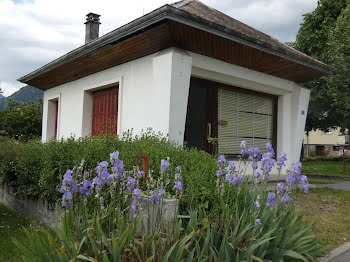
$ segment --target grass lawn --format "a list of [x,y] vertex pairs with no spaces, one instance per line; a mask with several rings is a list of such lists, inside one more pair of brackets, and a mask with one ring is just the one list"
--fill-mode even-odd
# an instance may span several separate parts
[[[302,172],[306,174],[331,175],[343,175],[343,162],[341,161],[307,161],[302,163]],[[350,170],[348,170],[348,174],[346,175],[350,175]]]
[[6,208],[3,204],[0,203],[0,261],[19,261],[20,257],[16,248],[12,240],[14,238],[21,241],[25,241],[24,233],[22,227],[33,228],[33,221],[26,217],[10,210]]
[[300,207],[306,221],[315,223],[312,231],[316,236],[322,236],[321,245],[328,246],[326,253],[346,242],[350,241],[350,192],[344,191],[340,191],[329,189],[325,189],[312,189],[309,194],[297,193],[294,197],[294,201],[295,205]]
[[339,182],[350,181],[350,177],[348,178],[342,179],[344,178],[335,179],[323,178],[319,177],[315,177],[309,176],[308,179],[309,183],[312,184],[333,184]]

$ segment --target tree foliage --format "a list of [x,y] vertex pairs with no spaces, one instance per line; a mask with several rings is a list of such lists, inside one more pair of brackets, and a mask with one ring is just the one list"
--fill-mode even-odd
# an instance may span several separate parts
[[[333,59],[334,55],[336,49],[332,50],[333,46],[340,44],[340,41],[335,41],[333,36],[335,29],[338,24],[338,20],[344,10],[348,4],[349,0],[319,0],[316,9],[312,12],[304,15],[304,21],[301,25],[295,44],[295,48],[338,69],[340,62]],[[310,131],[318,128],[324,130],[336,127],[341,127],[344,129],[349,127],[345,120],[346,117],[343,105],[337,99],[340,89],[338,87],[339,82],[337,83],[331,80],[334,76],[326,76],[319,79],[304,84],[311,89],[311,95],[309,109],[306,126],[306,131]],[[343,78],[343,86],[349,85],[349,81]],[[341,41],[345,39],[343,37]]]
[[348,5],[342,12],[338,18],[334,30],[330,35],[329,40],[327,43],[327,54],[330,64],[337,68],[337,73],[327,78],[327,82],[329,89],[329,95],[333,101],[333,106],[336,112],[342,116],[342,128],[350,128],[350,30],[349,26],[350,22],[350,5]]
[[2,130],[9,134],[9,136],[13,137],[17,134],[21,136],[25,139],[35,138],[41,136],[42,118],[41,108],[42,100],[37,103],[31,102],[22,104],[14,101],[10,101],[7,109],[0,111],[0,130]]

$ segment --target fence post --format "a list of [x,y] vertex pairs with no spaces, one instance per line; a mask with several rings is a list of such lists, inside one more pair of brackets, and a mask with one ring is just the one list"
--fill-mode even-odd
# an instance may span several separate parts
[[346,169],[345,154],[345,147],[343,150],[343,174],[345,177],[346,173]]
[[142,158],[143,169],[144,175],[144,180],[148,179],[147,178],[148,164],[148,155],[143,155]]

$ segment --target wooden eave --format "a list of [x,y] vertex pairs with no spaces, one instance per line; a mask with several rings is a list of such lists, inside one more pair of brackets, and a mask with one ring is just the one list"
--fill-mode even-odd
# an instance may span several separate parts
[[159,51],[171,47],[177,47],[206,56],[271,75],[300,83],[331,73],[333,69],[316,60],[306,57],[295,57],[280,50],[275,50],[263,43],[254,42],[254,40],[231,34],[216,24],[211,24],[199,18],[170,6],[166,5],[90,43],[79,48],[25,76],[18,80],[43,90],[55,87],[130,61]]

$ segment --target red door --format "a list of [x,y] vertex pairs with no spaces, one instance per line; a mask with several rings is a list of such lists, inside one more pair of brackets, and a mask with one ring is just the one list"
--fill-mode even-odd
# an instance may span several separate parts
[[118,94],[119,88],[118,87],[114,87],[98,91],[93,94],[93,103],[92,126],[92,136],[103,135],[117,135],[117,128],[118,106]]
[[57,126],[58,122],[58,101],[55,101],[56,112],[55,117],[55,126],[54,139],[57,139],[57,130],[58,124]]

